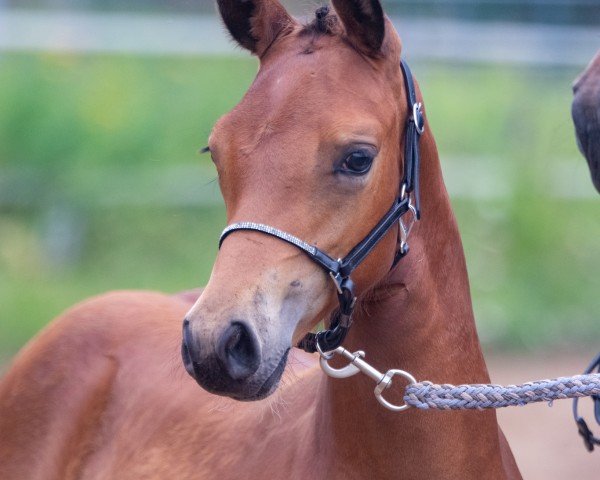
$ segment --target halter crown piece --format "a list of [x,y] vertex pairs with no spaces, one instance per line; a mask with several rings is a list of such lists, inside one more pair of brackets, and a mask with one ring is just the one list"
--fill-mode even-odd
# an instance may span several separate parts
[[352,315],[356,301],[351,274],[369,254],[390,229],[398,221],[399,229],[400,245],[393,262],[392,269],[408,252],[407,238],[411,228],[403,222],[402,218],[408,211],[413,215],[412,221],[420,219],[419,176],[419,139],[424,130],[425,122],[422,112],[422,106],[417,100],[412,74],[407,64],[402,59],[400,64],[403,74],[409,112],[405,131],[404,172],[398,196],[389,210],[362,241],[361,241],[343,258],[336,260],[315,246],[307,243],[293,235],[268,225],[247,221],[235,223],[226,227],[220,237],[219,248],[228,235],[239,230],[252,230],[273,236],[295,246],[303,251],[327,272],[334,282],[338,294],[339,307],[332,316],[329,328],[315,333],[309,333],[299,342],[298,347],[310,353],[318,352],[322,353],[334,350],[341,345],[352,323]]

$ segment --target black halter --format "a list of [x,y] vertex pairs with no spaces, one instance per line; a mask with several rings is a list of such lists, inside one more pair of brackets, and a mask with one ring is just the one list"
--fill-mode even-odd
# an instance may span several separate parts
[[392,265],[392,269],[402,257],[408,253],[408,245],[406,239],[409,229],[401,222],[401,217],[410,211],[417,221],[420,217],[419,184],[419,137],[423,133],[425,120],[422,113],[421,104],[417,102],[416,93],[412,74],[407,64],[402,59],[401,68],[403,72],[409,112],[405,133],[404,172],[398,195],[390,209],[364,239],[355,246],[344,258],[336,260],[317,248],[288,233],[267,225],[251,222],[240,222],[232,224],[225,228],[220,237],[219,248],[227,236],[236,230],[250,230],[257,231],[276,237],[293,245],[302,250],[328,273],[334,281],[338,295],[339,309],[332,318],[329,329],[307,334],[297,346],[311,353],[318,351],[323,352],[334,350],[342,343],[351,325],[353,311],[356,301],[353,282],[350,277],[352,273],[368,255],[396,222],[399,222],[400,234],[400,245]]

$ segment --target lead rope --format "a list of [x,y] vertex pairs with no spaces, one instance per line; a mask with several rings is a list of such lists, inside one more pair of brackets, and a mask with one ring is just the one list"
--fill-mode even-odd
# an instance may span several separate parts
[[[401,411],[412,407],[424,410],[434,409],[443,410],[458,410],[473,409],[480,410],[513,406],[521,406],[536,402],[551,402],[555,400],[591,396],[595,399],[597,419],[600,419],[600,373],[588,373],[595,367],[600,368],[600,354],[597,361],[585,374],[548,380],[533,381],[518,385],[472,384],[456,385],[446,384],[437,384],[427,381],[419,382],[409,373],[402,370],[392,369],[383,374],[364,360],[365,355],[364,351],[350,352],[341,346],[330,352],[321,352],[320,365],[326,374],[335,378],[346,378],[361,372],[372,378],[376,383],[374,393],[380,404],[393,411]],[[392,404],[383,397],[383,392],[392,386],[392,378],[397,375],[402,377],[408,382],[403,399],[405,403],[401,405]],[[582,418],[577,416],[575,403],[575,415],[582,435],[589,450],[593,449],[593,444],[600,445],[600,440],[593,437]],[[350,361],[347,366],[337,369],[330,366],[329,362],[336,354],[344,357]],[[587,436],[583,434],[581,430],[581,424],[585,425]]]
[[[582,436],[586,449],[590,452],[594,451],[594,445],[600,445],[600,438],[594,436],[586,422],[578,413],[578,398],[573,399],[573,415],[578,428],[578,433]],[[592,396],[594,407],[594,416],[596,421],[600,426],[600,397],[597,393]],[[595,368],[600,375],[600,354],[598,354],[585,371],[584,374],[590,374]]]
[[520,406],[536,402],[551,402],[555,400],[600,395],[600,374],[591,374],[528,382],[523,384],[505,386],[490,384],[470,384],[456,386],[448,384],[439,385],[426,381],[409,385],[406,390],[404,399],[407,404],[420,409],[435,409],[448,410],[501,408],[512,406]]

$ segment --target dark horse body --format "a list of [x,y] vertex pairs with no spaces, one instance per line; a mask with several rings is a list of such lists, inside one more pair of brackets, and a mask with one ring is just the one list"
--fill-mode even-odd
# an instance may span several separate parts
[[[209,282],[202,294],[168,295],[139,292],[112,293],[82,303],[58,318],[20,353],[0,385],[0,478],[5,479],[239,479],[280,478],[365,479],[513,479],[521,477],[493,412],[389,412],[374,401],[372,380],[358,375],[341,381],[323,376],[313,358],[291,347],[337,307],[336,293],[329,278],[298,249],[258,232],[235,232],[222,245]],[[218,172],[229,222],[249,220],[275,225],[340,258],[365,236],[396,198],[402,171],[403,130],[409,115],[400,67],[401,41],[376,0],[334,0],[335,14],[321,10],[315,23],[300,26],[275,0],[219,1],[220,11],[233,38],[260,58],[260,71],[241,103],[217,123],[209,141]],[[397,248],[397,227],[387,234],[353,276],[359,295],[354,324],[344,344],[350,349],[364,349],[370,362],[381,369],[403,368],[421,379],[458,384],[489,381],[473,318],[467,274],[460,238],[444,185],[433,135],[428,127],[421,139],[421,220],[413,229],[410,253],[390,271]],[[289,352],[288,368],[274,398],[251,403],[226,400],[201,390],[184,370],[180,356],[182,318],[189,327],[186,344],[195,379],[212,392],[242,400],[262,399],[276,389]],[[389,399],[401,402],[401,387]]]
[[572,107],[572,112],[579,148],[587,160],[593,182],[596,188],[600,193],[600,50],[582,74],[576,80],[573,85],[574,95]]

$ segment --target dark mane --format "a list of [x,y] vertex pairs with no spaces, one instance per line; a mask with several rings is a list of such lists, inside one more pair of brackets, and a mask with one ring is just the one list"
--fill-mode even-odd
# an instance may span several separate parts
[[320,34],[333,35],[338,33],[339,28],[337,16],[330,12],[330,7],[326,5],[319,8],[315,11],[315,18],[303,28],[302,33],[307,34]]

